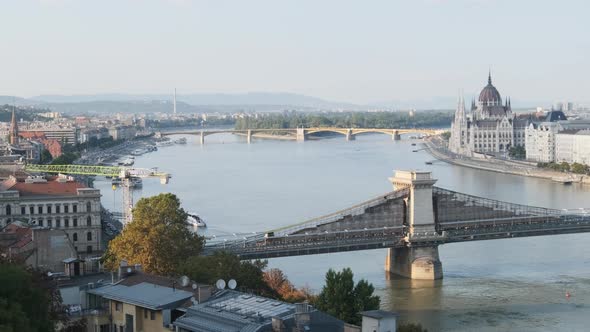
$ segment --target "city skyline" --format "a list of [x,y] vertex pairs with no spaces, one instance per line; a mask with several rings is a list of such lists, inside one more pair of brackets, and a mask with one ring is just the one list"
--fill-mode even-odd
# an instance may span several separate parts
[[317,97],[332,101],[363,104],[457,96],[460,89],[473,96],[486,84],[484,79],[490,67],[496,83],[502,86],[505,94],[517,96],[522,100],[561,100],[587,102],[586,88],[590,66],[584,59],[590,55],[590,46],[583,34],[590,26],[583,16],[589,7],[584,1],[570,1],[566,3],[490,1],[459,1],[373,2],[370,6],[358,3],[291,1],[278,3],[271,1],[240,2],[168,1],[109,1],[96,3],[56,0],[30,1],[5,4],[0,22],[2,38],[10,51],[0,54],[3,71],[0,94],[27,97],[50,94],[70,95],[114,93],[145,94],[171,93],[175,86],[180,94],[271,92],[285,92]]

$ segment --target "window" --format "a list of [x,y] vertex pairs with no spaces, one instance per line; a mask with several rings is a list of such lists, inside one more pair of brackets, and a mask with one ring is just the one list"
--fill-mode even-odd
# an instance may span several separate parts
[[73,240],[74,242],[78,241],[78,234],[77,233],[73,233]]
[[56,210],[55,208],[56,212],[56,213],[60,213],[60,205],[56,205]]
[[38,206],[38,214],[43,214],[43,206]]
[[87,241],[92,241],[92,232],[87,232]]
[[115,310],[118,311],[122,311],[122,303],[120,302],[115,302]]
[[64,205],[64,213],[69,213],[69,205]]
[[52,213],[52,206],[51,205],[47,205],[47,213],[50,214]]
[[77,213],[77,207],[78,209],[77,204],[73,204],[72,207],[72,209],[73,213]]
[[77,227],[78,226],[78,222],[77,218],[73,218],[73,227]]
[[86,207],[87,212],[90,212],[91,210],[92,205],[91,202],[87,202]]
[[87,253],[92,253],[92,248],[93,250],[92,246],[87,246],[87,251],[86,249]]
[[29,212],[30,214],[34,214],[34,206],[30,206],[29,208]]
[[39,219],[38,222],[40,227],[43,227],[44,225],[44,220],[43,219]]
[[22,215],[26,214],[26,207],[25,206],[21,206],[21,213]]
[[64,220],[64,227],[67,227],[65,228],[69,227],[69,220],[70,219],[66,218]]
[[144,319],[147,319],[148,317],[148,312],[149,310],[148,309],[144,309]]
[[11,207],[10,205],[6,205],[5,211],[6,213],[4,214],[8,215],[11,215]]
[[61,222],[59,218],[56,218],[55,221],[55,227],[57,228],[61,227]]
[[150,320],[155,320],[156,312],[152,310],[150,310]]
[[86,222],[87,226],[90,227],[92,223],[92,221],[91,216],[88,216]]

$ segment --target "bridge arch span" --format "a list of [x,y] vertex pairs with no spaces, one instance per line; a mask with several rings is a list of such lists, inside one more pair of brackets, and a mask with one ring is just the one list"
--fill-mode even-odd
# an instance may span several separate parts
[[350,129],[344,128],[308,128],[310,129],[305,129],[305,133],[306,135],[323,132],[331,132],[341,134],[346,136],[348,134],[349,130]]

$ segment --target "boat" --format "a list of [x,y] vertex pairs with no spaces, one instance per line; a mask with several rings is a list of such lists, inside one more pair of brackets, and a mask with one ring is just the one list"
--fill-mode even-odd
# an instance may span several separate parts
[[142,179],[138,177],[131,177],[130,180],[130,187],[133,188],[141,188],[143,186]]
[[157,147],[161,147],[170,146],[174,144],[173,142],[168,140],[169,141],[165,141],[157,142],[156,145]]
[[431,161],[426,161],[425,164],[427,165],[431,165],[434,163]]
[[202,228],[207,227],[206,223],[195,213],[188,213],[187,220],[188,224],[195,227],[200,227]]
[[413,143],[410,145],[415,146],[416,146],[416,143]]
[[120,166],[132,166],[134,163],[134,158],[128,158],[122,161],[119,161],[118,164]]
[[122,182],[120,178],[118,177],[113,177],[111,181],[112,185],[120,185]]
[[175,144],[185,144],[187,143],[187,139],[184,137],[177,139],[172,142]]

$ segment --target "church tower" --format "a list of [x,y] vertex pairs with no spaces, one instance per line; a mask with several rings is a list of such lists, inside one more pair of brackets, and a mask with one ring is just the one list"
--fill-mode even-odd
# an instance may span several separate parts
[[463,95],[461,94],[458,102],[455,114],[453,123],[451,125],[451,135],[449,141],[449,148],[452,152],[457,153],[462,153],[467,139],[467,117],[465,109],[465,105]]
[[19,142],[18,125],[16,119],[15,111],[13,108],[11,123],[9,133],[9,141],[11,145],[17,145]]

